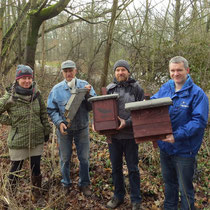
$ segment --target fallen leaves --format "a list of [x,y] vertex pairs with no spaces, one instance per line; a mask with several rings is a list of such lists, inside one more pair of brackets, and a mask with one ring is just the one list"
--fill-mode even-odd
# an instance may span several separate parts
[[[78,190],[79,172],[79,161],[76,154],[75,145],[73,148],[73,154],[71,162],[71,169],[72,189],[68,195],[64,195],[60,182],[61,178],[57,146],[50,141],[45,146],[44,153],[42,157],[41,168],[43,179],[43,197],[45,200],[46,204],[44,209],[48,210],[52,209],[67,210],[71,209],[75,210],[79,209],[100,210],[106,209],[105,205],[109,199],[113,196],[112,174],[111,163],[109,157],[108,146],[105,137],[91,132],[90,135],[91,139],[90,150],[90,171],[92,195],[87,198]],[[148,142],[139,145],[139,163],[141,184],[142,206],[142,210],[158,210],[162,209],[164,198],[164,188],[160,169],[159,158],[159,151],[153,149],[152,143]],[[8,206],[12,209],[33,209],[38,209],[36,205],[30,202],[30,181],[27,160],[24,164],[24,172],[19,184],[17,194],[12,198],[4,186],[6,185],[6,179],[10,164],[8,156],[8,149],[6,145],[6,140],[8,131],[8,127],[1,127],[0,132],[0,210],[4,206]],[[209,191],[210,187],[209,176],[209,157],[203,144],[198,156],[198,168],[195,183],[195,206],[199,209],[207,209],[209,205]],[[123,171],[125,176],[125,182],[127,191],[124,204],[116,209],[131,209],[129,190],[128,170],[124,161]]]

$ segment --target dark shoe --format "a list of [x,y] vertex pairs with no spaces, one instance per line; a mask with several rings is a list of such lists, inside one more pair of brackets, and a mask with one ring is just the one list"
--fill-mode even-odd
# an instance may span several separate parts
[[132,203],[132,210],[140,210],[140,203]]
[[91,192],[89,186],[82,186],[81,185],[80,190],[83,194],[83,195],[87,196],[91,196]]
[[116,208],[124,202],[123,200],[119,200],[118,198],[114,197],[107,203],[106,207],[108,208],[115,209]]
[[32,176],[32,186],[33,184],[32,193],[32,202],[35,203],[41,198],[41,192],[42,194],[41,185],[42,179],[42,175],[38,175],[40,176]]

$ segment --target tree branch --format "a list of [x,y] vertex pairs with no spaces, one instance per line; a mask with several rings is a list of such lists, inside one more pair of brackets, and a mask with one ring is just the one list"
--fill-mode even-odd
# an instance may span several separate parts
[[[94,18],[91,16],[92,17],[87,16],[86,18],[83,18],[75,14],[69,12],[70,14],[75,16],[79,18],[78,19],[70,20],[68,18],[67,22],[57,25],[52,26],[52,27],[45,30],[45,34],[50,32],[59,28],[61,28],[65,26],[76,22],[85,21],[91,24],[96,24],[101,23],[104,21],[96,22],[91,22],[86,19]],[[99,14],[93,17],[96,18],[102,17],[106,14],[110,13],[113,10],[109,9],[105,11],[104,12]],[[39,34],[39,37],[41,37],[41,34]]]

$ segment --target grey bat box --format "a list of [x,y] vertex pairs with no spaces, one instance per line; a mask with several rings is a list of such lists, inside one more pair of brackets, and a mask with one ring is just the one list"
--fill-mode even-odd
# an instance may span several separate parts
[[83,89],[73,89],[71,92],[72,95],[71,96],[66,106],[65,107],[65,114],[64,114],[67,119],[68,122],[70,123],[73,119],[77,112],[88,90],[85,88],[81,88]]

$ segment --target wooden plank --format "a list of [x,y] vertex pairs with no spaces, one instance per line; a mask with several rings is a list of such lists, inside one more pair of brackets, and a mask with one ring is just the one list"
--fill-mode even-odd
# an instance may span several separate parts
[[119,133],[118,132],[118,131],[114,129],[109,129],[111,130],[103,130],[99,131],[99,134],[104,135],[111,135]]
[[148,108],[150,109],[140,110],[136,110],[131,112],[132,120],[132,122],[133,126],[145,124],[151,124],[163,122],[170,122],[170,118],[168,112],[168,106],[163,106],[165,107]]
[[147,124],[137,125],[133,126],[134,136],[136,138],[150,136],[160,135],[165,134],[172,133],[172,130],[170,122],[159,122],[161,123]]
[[166,137],[166,135],[170,134],[169,132],[168,134],[160,135],[151,136],[147,137],[135,138],[136,143],[140,143],[148,141],[155,141],[163,139],[167,138]]
[[118,127],[118,123],[117,122],[113,120],[113,121],[96,122],[94,120],[94,126],[96,131],[100,131],[104,130],[115,129]]

